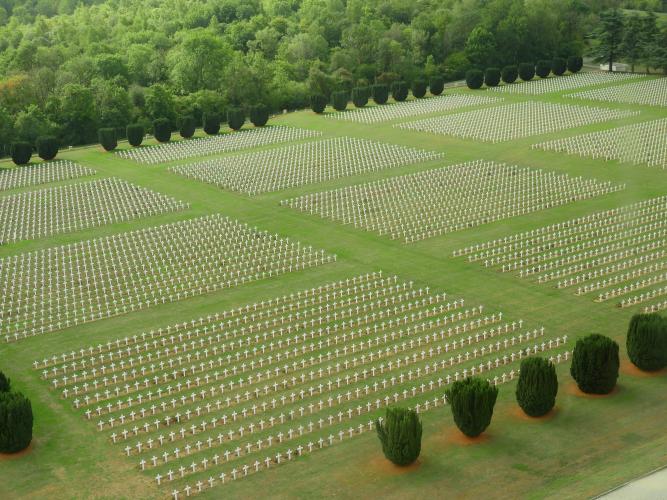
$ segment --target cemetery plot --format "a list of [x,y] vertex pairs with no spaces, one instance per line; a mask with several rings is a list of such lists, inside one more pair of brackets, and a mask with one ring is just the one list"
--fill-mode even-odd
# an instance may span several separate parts
[[320,132],[285,126],[271,126],[238,131],[204,138],[197,138],[119,151],[115,153],[122,158],[153,165],[188,158],[216,154],[304,139],[319,136]]
[[566,97],[595,100],[609,102],[623,103],[656,106],[667,106],[667,78],[657,78],[659,79],[645,80],[631,83],[623,85],[586,91],[567,95]]
[[397,239],[408,243],[475,226],[613,192],[624,188],[624,186],[556,173],[482,160],[470,162],[328,191],[281,201],[283,205]]
[[622,308],[640,305],[645,312],[667,309],[667,196],[601,212],[458,250],[453,256],[467,256],[468,261],[482,264],[486,267],[516,274],[520,277],[571,291],[577,295],[586,296],[597,302],[611,302]]
[[667,118],[653,121],[640,123],[546,142],[534,145],[533,148],[555,151],[608,160],[618,160],[625,163],[644,164],[652,167],[667,168]]
[[530,81],[495,87],[489,90],[496,92],[516,94],[520,94],[537,95],[574,89],[582,87],[612,83],[637,78],[641,75],[619,73],[597,72],[582,72],[574,74],[562,76],[558,76]]
[[366,107],[328,115],[336,119],[370,124],[413,116],[448,111],[465,107],[501,102],[502,98],[479,95],[461,94],[447,95],[396,103]]
[[320,182],[361,173],[399,167],[418,162],[433,160],[442,157],[441,153],[355,138],[339,137],[245,154],[226,157],[189,165],[177,166],[169,169],[175,173],[239,192],[252,195]]
[[24,187],[73,179],[81,177],[95,175],[95,171],[70,161],[62,160],[58,160],[36,165],[24,166],[16,168],[0,169],[0,191],[9,190]]
[[199,218],[13,256],[0,259],[0,332],[8,342],[89,322],[250,282],[335,261],[335,257],[301,244],[218,215]]
[[69,232],[137,218],[172,212],[185,209],[188,205],[172,198],[142,187],[131,184],[123,180],[112,178],[106,178],[90,182],[42,189],[37,191],[26,192],[0,198],[0,245],[22,240],[39,238],[55,234]]
[[400,402],[422,412],[445,404],[445,386],[466,376],[479,375],[497,385],[515,378],[520,359],[537,354],[557,362],[568,361],[567,337],[550,337],[543,327],[529,327],[520,320],[507,320],[502,313],[487,313],[482,306],[469,306],[463,301],[376,273],[347,279],[176,325],[50,357],[33,363],[46,383],[106,438],[111,446],[175,499],[284,464],[374,429],[373,421],[385,411],[385,407]]
[[639,111],[619,110],[586,106],[580,106],[528,101],[459,113],[396,125],[398,128],[484,141],[495,143],[577,127],[637,115]]

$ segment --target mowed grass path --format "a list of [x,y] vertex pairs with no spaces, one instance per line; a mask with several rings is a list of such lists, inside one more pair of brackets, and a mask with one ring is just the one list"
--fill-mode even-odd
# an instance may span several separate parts
[[[98,171],[98,176],[115,176],[191,203],[188,211],[122,223],[41,240],[20,242],[0,248],[2,256],[218,212],[339,255],[336,263],[57,332],[11,344],[0,343],[0,366],[32,400],[36,418],[34,443],[28,453],[11,459],[0,458],[0,498],[90,498],[150,498],[159,494],[154,482],[138,471],[135,464],[106,443],[107,432],[100,433],[47,389],[31,366],[34,359],[166,325],[377,269],[468,301],[546,327],[550,333],[574,337],[594,332],[613,336],[619,343],[625,361],[624,335],[628,319],[639,307],[622,310],[546,286],[538,285],[451,258],[453,249],[667,193],[667,171],[588,159],[529,149],[535,142],[667,116],[664,108],[583,102],[578,103],[643,111],[639,116],[495,145],[396,129],[389,123],[367,125],[331,120],[305,111],[278,117],[271,122],[319,130],[327,137],[347,135],[445,152],[442,160],[252,197],[237,194],[168,173],[167,165],[143,166],[91,147],[62,153],[60,157],[75,160]],[[398,475],[385,465],[376,436],[372,432],[287,464],[211,490],[206,496],[299,498],[384,496],[396,498],[447,497],[580,497],[599,493],[667,462],[667,435],[664,431],[664,417],[667,413],[667,378],[621,374],[618,393],[606,399],[585,399],[572,394],[568,366],[559,366],[560,388],[555,416],[547,422],[528,422],[517,417],[512,384],[503,384],[487,443],[462,447],[451,438],[457,434],[448,407],[423,414],[425,429],[419,469]],[[627,189],[617,193],[463,231],[408,245],[279,206],[280,199],[474,159],[488,159],[627,184]],[[556,94],[535,97],[505,95],[505,104],[529,99],[572,103]]]

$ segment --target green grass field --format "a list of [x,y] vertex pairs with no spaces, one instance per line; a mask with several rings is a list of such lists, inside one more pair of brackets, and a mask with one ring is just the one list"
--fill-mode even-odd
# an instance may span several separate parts
[[[642,110],[640,116],[497,144],[470,141],[392,128],[394,122],[366,125],[328,119],[308,111],[287,114],[271,120],[271,124],[284,124],[322,131],[323,137],[352,136],[444,152],[442,160],[249,197],[168,173],[168,165],[148,166],[122,160],[95,147],[62,152],[60,156],[96,169],[99,176],[114,176],[190,203],[190,210],[33,241],[19,242],[0,248],[0,257],[217,212],[338,255],[338,262],[201,296],[0,346],[0,368],[31,398],[35,415],[34,439],[30,449],[20,456],[0,458],[0,498],[146,498],[169,495],[118,449],[107,444],[106,433],[99,433],[41,381],[31,362],[45,356],[141,332],[355,275],[379,270],[449,294],[546,328],[553,336],[566,334],[572,338],[594,332],[612,336],[621,346],[623,365],[627,363],[624,345],[626,324],[637,307],[620,310],[610,303],[596,304],[587,298],[482,268],[451,257],[454,249],[599,211],[667,194],[667,171],[531,150],[532,143],[667,116],[665,108],[594,103],[549,94],[538,96],[503,95],[505,103],[533,100]],[[667,435],[664,430],[664,417],[667,413],[667,376],[643,377],[622,369],[618,392],[608,398],[588,399],[575,395],[567,363],[558,367],[560,386],[555,415],[549,421],[529,422],[517,415],[513,383],[501,385],[499,399],[486,442],[465,446],[459,443],[448,407],[424,413],[424,438],[419,467],[400,474],[385,464],[377,438],[372,432],[290,463],[210,490],[205,496],[241,498],[386,497],[392,498],[479,497],[578,498],[595,495],[667,463]],[[449,234],[408,245],[280,206],[279,201],[300,195],[475,159],[493,160],[626,184],[626,189],[619,192]]]

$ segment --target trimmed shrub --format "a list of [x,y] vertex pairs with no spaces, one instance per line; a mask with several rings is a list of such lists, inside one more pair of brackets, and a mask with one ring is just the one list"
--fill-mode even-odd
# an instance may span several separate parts
[[98,130],[98,138],[99,142],[106,151],[110,151],[114,150],[117,146],[117,137],[115,128],[102,128]]
[[142,144],[145,134],[144,127],[140,124],[129,124],[126,129],[126,134],[129,144],[134,147],[138,147]]
[[310,106],[313,111],[318,114],[323,113],[325,109],[327,104],[327,100],[325,96],[320,94],[315,94],[310,96]]
[[29,400],[21,393],[8,392],[0,392],[0,452],[5,453],[15,453],[27,448],[32,439],[33,419],[31,404]]
[[57,156],[59,149],[58,141],[56,137],[52,136],[41,136],[36,139],[36,147],[38,155],[41,159],[46,161],[54,159]]
[[513,65],[508,65],[503,68],[501,73],[502,81],[508,84],[512,84],[517,80],[518,76],[518,70],[517,66]]
[[469,89],[478,89],[482,87],[484,80],[484,76],[482,71],[477,69],[467,70],[465,80],[467,85]]
[[537,417],[547,414],[554,407],[556,397],[558,390],[558,381],[555,366],[549,361],[540,357],[530,357],[525,359],[521,362],[519,378],[516,389],[516,398],[519,405],[528,416]]
[[196,122],[195,118],[191,115],[186,115],[181,118],[179,133],[181,137],[187,139],[193,137],[196,130]]
[[389,96],[389,92],[388,88],[386,84],[376,84],[371,87],[372,95],[373,99],[376,104],[385,104],[388,100]]
[[559,76],[563,75],[567,68],[567,61],[564,59],[559,57],[555,57],[552,61],[551,65],[551,69],[554,75]]
[[520,63],[518,69],[518,74],[520,78],[524,81],[528,81],[532,80],[535,75],[535,66],[530,63]]
[[444,90],[444,83],[445,85],[444,77],[439,75],[431,77],[429,84],[429,90],[432,95],[438,96],[442,94]]
[[369,91],[368,87],[355,87],[352,91],[352,101],[355,107],[358,108],[364,107],[368,103],[369,97]]
[[346,109],[348,102],[349,97],[347,91],[338,91],[332,93],[331,100],[333,108],[337,111],[342,111]]
[[10,379],[2,372],[0,372],[0,393],[9,392],[10,388]]
[[216,113],[212,112],[208,112],[203,115],[202,119],[203,123],[203,128],[204,132],[208,135],[216,135],[219,133],[221,125],[221,120],[220,116]]
[[381,442],[384,456],[396,465],[403,466],[411,464],[419,457],[421,449],[422,429],[422,424],[416,411],[405,408],[387,408],[385,419],[380,423],[379,418],[375,423],[378,436]]
[[501,78],[501,73],[500,69],[493,67],[486,69],[484,77],[484,83],[489,87],[495,87],[499,85]]
[[392,83],[391,87],[391,91],[394,101],[398,102],[402,102],[406,100],[408,96],[409,89],[407,83],[401,80],[402,81],[396,81]]
[[583,65],[583,58],[580,56],[570,56],[567,60],[567,69],[572,73],[577,73],[582,69]]
[[244,124],[246,119],[244,110],[240,108],[229,108],[227,115],[227,119],[229,127],[233,130],[240,130]]
[[469,437],[477,437],[490,425],[494,407],[498,393],[498,388],[491,385],[488,381],[473,377],[460,381],[456,381],[446,392],[446,396],[450,404],[455,423],[462,433]]
[[159,118],[153,121],[153,134],[156,140],[162,143],[169,142],[171,138],[171,125],[168,119],[163,118]]
[[25,142],[16,142],[11,144],[10,152],[12,160],[16,165],[24,165],[29,163],[32,153],[32,144]]
[[250,120],[255,127],[262,127],[266,125],[269,119],[269,108],[265,105],[260,103],[255,105],[250,108]]
[[551,71],[551,61],[544,60],[540,60],[536,62],[535,73],[541,78],[547,78]]
[[412,95],[416,98],[423,98],[426,94],[428,86],[426,81],[422,78],[418,78],[413,81],[411,89]]
[[652,314],[637,314],[632,317],[628,329],[626,341],[626,345],[628,356],[634,365],[640,369],[646,371],[657,371],[667,366],[667,320],[658,314],[654,313]]
[[595,394],[608,394],[614,389],[618,377],[619,367],[619,345],[608,337],[597,334],[593,334],[577,340],[573,353],[570,371],[578,386],[583,392]]

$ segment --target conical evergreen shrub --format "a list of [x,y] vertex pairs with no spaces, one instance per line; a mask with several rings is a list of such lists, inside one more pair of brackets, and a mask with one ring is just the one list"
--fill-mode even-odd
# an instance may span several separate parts
[[441,95],[444,90],[444,77],[439,75],[431,77],[429,84],[429,90],[431,94],[436,96]]
[[385,419],[381,422],[377,419],[376,424],[377,433],[382,445],[384,456],[397,465],[403,466],[411,464],[419,457],[421,449],[422,429],[422,424],[416,412],[406,408],[387,408]]
[[389,90],[386,84],[376,84],[371,87],[373,100],[377,104],[384,104],[388,101],[389,95]]
[[126,134],[129,144],[135,147],[139,146],[142,144],[145,134],[144,127],[140,124],[132,124],[127,126],[126,130]]
[[446,396],[451,407],[455,423],[462,433],[469,437],[477,437],[489,426],[498,393],[497,387],[492,386],[488,381],[473,377],[454,382],[451,388],[446,391]]
[[516,398],[519,405],[528,416],[537,417],[545,415],[554,407],[556,397],[558,390],[558,381],[555,366],[549,361],[540,357],[530,357],[522,360],[519,378],[516,389]]
[[594,394],[608,394],[614,389],[618,377],[619,367],[619,347],[617,343],[608,337],[597,334],[593,334],[577,340],[573,353],[570,372],[582,392]]
[[323,113],[326,107],[327,103],[327,99],[324,95],[318,94],[313,94],[310,98],[310,104],[311,108],[315,113],[319,114]]
[[25,449],[30,443],[32,439],[33,417],[31,403],[23,394],[14,392],[0,392],[0,452],[5,453],[14,453]]
[[627,334],[626,345],[628,356],[633,363],[642,370],[647,371],[657,371],[667,366],[667,319],[660,316],[659,314],[654,313],[652,314],[637,314],[633,316],[630,322]]

